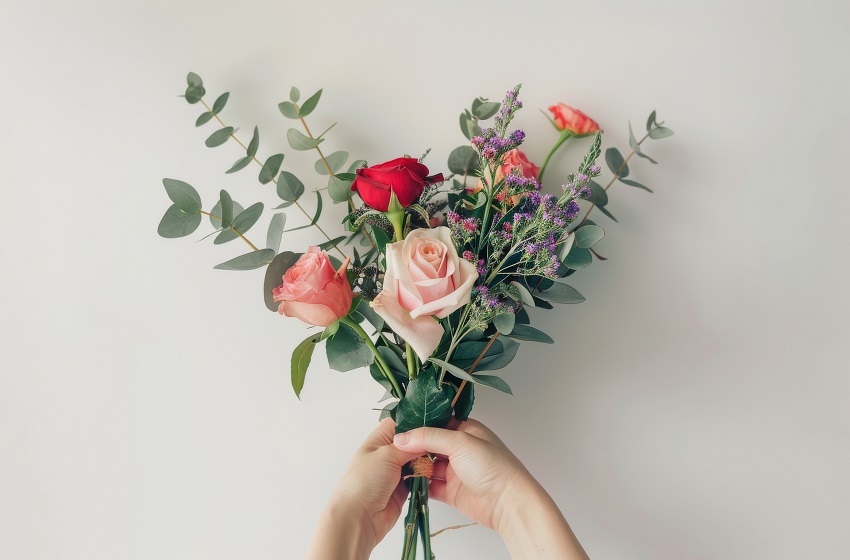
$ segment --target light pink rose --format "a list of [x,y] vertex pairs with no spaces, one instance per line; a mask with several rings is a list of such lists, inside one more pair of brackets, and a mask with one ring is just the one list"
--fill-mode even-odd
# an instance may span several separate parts
[[418,355],[424,359],[429,358],[439,344],[444,329],[434,317],[443,318],[469,302],[472,289],[478,274],[473,264],[459,257],[451,239],[450,231],[446,226],[433,229],[416,229],[409,233],[406,239],[386,246],[386,270],[383,289],[370,304],[395,332],[411,345]]
[[280,303],[278,310],[280,314],[297,318],[311,325],[325,327],[337,321],[349,312],[354,297],[345,272],[349,262],[348,258],[339,271],[335,270],[326,252],[316,247],[310,247],[284,275],[282,285],[273,289],[273,300]]

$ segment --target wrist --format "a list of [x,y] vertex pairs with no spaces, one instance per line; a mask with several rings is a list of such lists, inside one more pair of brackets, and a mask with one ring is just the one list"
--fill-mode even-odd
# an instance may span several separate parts
[[366,517],[360,504],[346,496],[334,495],[326,506],[319,518],[308,557],[309,560],[355,560],[368,559],[377,543],[374,542],[374,529],[365,522]]

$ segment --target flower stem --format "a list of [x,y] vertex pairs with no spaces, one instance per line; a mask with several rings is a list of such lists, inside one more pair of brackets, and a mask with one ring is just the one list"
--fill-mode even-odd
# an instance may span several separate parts
[[543,175],[546,169],[551,158],[561,145],[568,139],[573,135],[569,130],[564,130],[556,143],[553,147],[548,154],[541,167],[537,178],[538,182],[542,183]]
[[407,361],[408,372],[408,376],[411,381],[416,377],[417,373],[416,369],[416,360],[415,351],[409,343],[406,343],[406,348],[405,352]]
[[422,476],[419,491],[419,503],[420,513],[419,522],[420,536],[422,540],[424,556],[426,560],[431,560],[432,556],[430,537],[430,526],[428,500],[428,480]]
[[411,484],[408,511],[405,520],[405,536],[403,546],[402,560],[415,560],[416,542],[418,505],[419,495],[419,487],[422,477],[411,477]]
[[404,395],[388,364],[386,362],[369,336],[359,324],[348,316],[340,318],[340,322],[344,323],[353,329],[363,340],[373,353],[378,364],[383,374],[392,385],[397,397],[400,398]]

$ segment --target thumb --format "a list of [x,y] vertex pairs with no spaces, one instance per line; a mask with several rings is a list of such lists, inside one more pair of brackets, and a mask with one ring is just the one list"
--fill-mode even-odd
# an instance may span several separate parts
[[423,427],[395,435],[393,441],[395,447],[409,453],[434,453],[444,455],[450,458],[466,446],[473,443],[474,437],[464,432],[437,428]]

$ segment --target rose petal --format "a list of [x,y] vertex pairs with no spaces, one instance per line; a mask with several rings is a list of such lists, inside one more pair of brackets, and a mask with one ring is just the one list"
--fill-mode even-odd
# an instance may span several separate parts
[[339,316],[330,308],[325,305],[316,303],[305,303],[294,301],[283,301],[279,307],[279,313],[286,316],[296,318],[313,325],[322,327],[326,327],[338,320]]
[[418,356],[424,360],[431,356],[439,344],[444,331],[439,322],[430,316],[421,316],[414,319],[408,311],[400,306],[393,292],[381,292],[369,305],[381,316],[392,329],[412,347]]

